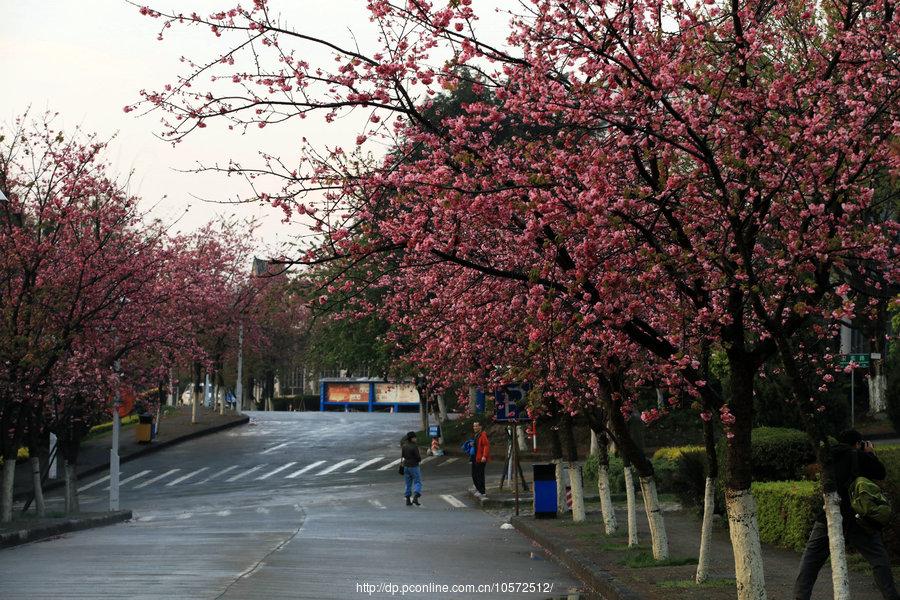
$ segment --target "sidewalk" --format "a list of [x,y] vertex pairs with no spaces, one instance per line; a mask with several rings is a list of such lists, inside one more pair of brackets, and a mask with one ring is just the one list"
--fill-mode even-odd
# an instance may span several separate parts
[[[546,550],[558,561],[607,600],[670,600],[674,595],[681,600],[733,600],[735,595],[733,555],[726,525],[719,523],[715,528],[710,550],[711,561],[708,582],[700,587],[693,583],[700,536],[700,521],[693,512],[682,510],[667,512],[665,516],[671,560],[667,566],[654,566],[649,549],[649,529],[641,511],[638,515],[640,550],[628,549],[625,536],[626,516],[624,506],[617,505],[616,513],[619,530],[614,536],[605,536],[599,511],[588,513],[586,522],[575,524],[568,515],[553,519],[536,520],[532,516],[512,517],[511,522],[519,531]],[[799,553],[763,544],[766,588],[769,600],[790,600],[792,587],[800,560]],[[851,589],[854,600],[878,600],[882,597],[875,587],[871,575],[851,569]],[[830,598],[832,594],[830,571],[827,565],[821,570],[812,598]]]

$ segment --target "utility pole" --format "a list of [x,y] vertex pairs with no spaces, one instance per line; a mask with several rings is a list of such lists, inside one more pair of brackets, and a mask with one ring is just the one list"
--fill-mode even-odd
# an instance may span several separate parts
[[237,373],[235,410],[236,414],[241,414],[242,410],[243,389],[242,388],[242,358],[243,336],[243,322],[241,321],[239,325],[238,354]]
[[[110,480],[109,507],[110,511],[119,511],[119,478],[120,474],[119,467],[119,438],[121,425],[119,411],[121,403],[120,388],[119,382],[117,380],[113,409],[113,424],[112,443],[110,453]],[[114,366],[116,373],[119,374],[120,364],[118,359]]]

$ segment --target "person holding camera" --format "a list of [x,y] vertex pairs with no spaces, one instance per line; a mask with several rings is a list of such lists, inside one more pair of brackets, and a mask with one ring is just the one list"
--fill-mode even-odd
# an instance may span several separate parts
[[[886,600],[900,600],[892,575],[889,556],[882,540],[880,529],[858,515],[852,508],[850,487],[859,476],[878,481],[885,479],[886,473],[885,467],[876,456],[872,442],[863,440],[861,434],[855,430],[847,430],[840,434],[832,452],[835,481],[839,495],[845,542],[857,550],[871,565],[876,585]],[[827,527],[824,510],[820,510],[809,537],[801,560],[800,571],[794,585],[794,600],[809,600],[820,569],[828,559],[830,552]]]

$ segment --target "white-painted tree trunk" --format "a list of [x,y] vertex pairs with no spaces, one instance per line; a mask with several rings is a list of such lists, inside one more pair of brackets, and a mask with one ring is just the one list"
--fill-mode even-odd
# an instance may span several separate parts
[[766,600],[767,596],[765,586],[764,573],[755,502],[750,489],[736,491],[726,490],[726,504],[729,522],[729,529],[735,564],[737,596],[738,600]]
[[635,493],[633,471],[633,467],[624,467],[624,474],[626,493],[627,510],[628,544],[629,547],[636,547],[638,544]]
[[701,538],[698,562],[695,579],[698,584],[704,583],[708,578],[709,554],[713,520],[715,505],[715,493],[716,479],[707,476],[705,486],[703,517],[702,521]]
[[2,472],[2,489],[0,489],[0,522],[6,523],[11,522],[12,518],[13,492],[15,468],[16,464],[15,457],[5,459]]
[[557,485],[557,514],[565,514],[568,510],[566,500],[566,495],[565,486],[566,488],[565,471],[561,459],[554,459],[555,469],[555,474]]
[[591,430],[590,435],[590,447],[589,456],[599,456],[599,448],[598,437],[595,431]]
[[851,600],[846,551],[843,534],[842,517],[840,510],[840,498],[837,492],[824,494],[826,520],[828,532],[832,578],[834,600]]
[[220,389],[218,382],[218,376],[215,377],[217,382],[214,387],[214,398],[213,402],[218,403],[219,409],[219,415],[225,415],[225,404],[224,397],[220,399],[219,395]]
[[[442,393],[437,395],[437,404],[440,418],[439,423],[441,424],[447,421],[448,419],[445,400]],[[521,434],[520,437],[521,440]]]
[[650,530],[653,556],[655,560],[666,560],[669,556],[668,541],[664,518],[659,502],[656,485],[654,477],[641,477],[640,482],[645,511],[647,517]]
[[601,505],[601,509],[606,535],[611,535],[615,533],[617,529],[617,524],[614,507],[612,503],[608,469],[607,465],[600,465],[598,471],[598,489]]
[[873,361],[874,371],[869,381],[870,414],[885,412],[887,410],[886,395],[886,378],[881,371],[881,360]]
[[568,474],[571,487],[572,503],[572,518],[573,522],[583,522],[586,516],[585,509],[582,470],[581,464],[573,463],[569,463],[568,468]]
[[65,509],[67,514],[71,515],[79,512],[79,508],[77,486],[77,477],[75,465],[66,462],[64,470],[65,472]]
[[41,517],[45,516],[45,505],[42,491],[40,457],[33,455],[30,459],[32,474],[35,507],[37,515]]
[[517,443],[519,452],[528,452],[527,438],[524,426],[518,425],[516,433],[517,439]]

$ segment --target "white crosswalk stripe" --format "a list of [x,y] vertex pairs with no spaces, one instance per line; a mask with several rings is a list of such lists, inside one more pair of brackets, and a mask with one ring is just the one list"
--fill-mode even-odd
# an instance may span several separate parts
[[238,480],[259,470],[265,467],[267,465],[263,464],[262,465],[258,465],[238,474],[231,477],[226,480],[226,482],[230,483]]
[[78,492],[81,492],[85,490],[89,489],[106,481],[110,479],[110,475],[107,475],[89,484],[87,484],[78,488]]
[[437,466],[440,467],[445,466],[459,459],[456,457],[451,457],[446,460]]
[[279,449],[285,447],[294,443],[295,442],[286,442],[277,445],[266,450],[260,453],[264,455]]
[[[151,472],[151,470],[145,470],[120,481],[120,487],[122,487],[126,484],[147,474]],[[111,486],[106,486],[103,490],[109,490]]]
[[257,480],[264,480],[282,471],[287,469],[296,464],[296,462],[290,462],[269,472],[257,478]]
[[386,508],[383,503],[377,500],[373,499],[369,499],[368,502],[378,509],[382,509],[382,510],[386,509]]
[[182,476],[166,484],[167,487],[170,487],[187,480],[198,474],[208,470],[209,467],[204,467]]
[[285,479],[292,479],[297,477],[308,471],[313,469],[325,463],[324,459],[310,464],[288,475]]
[[173,474],[181,471],[180,467],[168,471],[160,475],[150,479],[134,487],[134,489],[140,489],[148,486]]
[[378,457],[374,458],[363,463],[347,471],[347,473],[355,473],[363,469],[384,459],[383,455]]
[[424,459],[420,461],[420,465],[423,465],[437,458],[438,457],[431,455],[433,456],[429,456]]
[[383,471],[399,465],[401,459],[397,459],[384,465],[377,470],[382,471]]
[[220,476],[230,472],[238,468],[238,465],[233,465],[223,469],[196,483],[200,484],[208,482]]
[[330,466],[316,474],[318,476],[325,475],[334,471],[342,467],[355,461],[357,459],[346,459]]
[[455,508],[464,508],[465,504],[458,499],[451,495],[446,494],[439,496],[449,504]]

